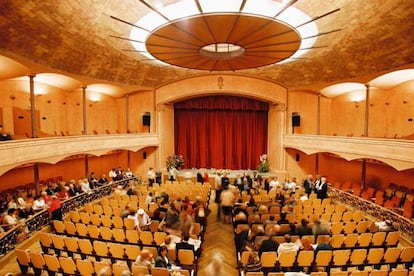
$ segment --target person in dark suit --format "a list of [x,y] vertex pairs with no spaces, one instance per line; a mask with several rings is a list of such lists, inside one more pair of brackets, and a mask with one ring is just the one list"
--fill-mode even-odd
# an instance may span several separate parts
[[273,231],[269,236],[269,238],[262,241],[262,242],[258,251],[260,257],[263,252],[269,252],[274,251],[276,252],[279,246],[279,243],[272,239],[274,234]]
[[193,251],[195,256],[199,256],[200,255],[200,251],[198,249],[196,252],[194,245],[190,244],[189,243],[189,238],[190,238],[188,234],[183,234],[182,242],[176,243],[176,248],[177,260],[178,258],[178,254],[179,250],[183,250],[183,249],[187,250],[191,250]]
[[317,198],[322,200],[326,198],[327,198],[328,185],[327,181],[325,177],[321,177],[321,181],[317,188]]
[[312,191],[312,175],[309,175],[304,179],[303,184],[303,185],[305,192],[308,196],[308,199]]
[[316,257],[318,252],[322,250],[332,250],[332,248],[330,244],[329,243],[329,237],[325,235],[320,237],[320,242],[315,249],[315,259]]
[[164,245],[163,245],[158,248],[158,255],[155,260],[155,267],[170,268],[171,268],[172,263],[171,262],[168,258],[167,253],[168,255],[168,250],[166,246]]
[[313,233],[312,228],[307,225],[309,225],[309,221],[306,219],[302,219],[301,222],[301,226],[297,227],[296,231],[300,238],[301,237],[307,235],[313,235]]

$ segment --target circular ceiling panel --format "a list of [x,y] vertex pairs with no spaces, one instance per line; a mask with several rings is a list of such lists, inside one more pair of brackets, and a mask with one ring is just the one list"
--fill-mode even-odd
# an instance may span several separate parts
[[225,14],[219,14],[215,13],[189,17],[170,22],[154,30],[148,37],[145,44],[148,51],[155,58],[169,64],[185,68],[214,71],[231,71],[261,67],[279,62],[290,57],[299,49],[301,42],[301,37],[295,29],[288,25],[277,20],[251,15],[237,13]]

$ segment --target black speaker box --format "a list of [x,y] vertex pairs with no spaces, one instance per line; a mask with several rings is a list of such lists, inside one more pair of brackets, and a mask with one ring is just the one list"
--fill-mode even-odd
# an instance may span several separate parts
[[145,126],[150,126],[151,121],[151,117],[150,114],[144,114],[142,119],[144,127]]
[[299,113],[294,112],[293,114],[292,112],[292,126],[295,127],[299,127],[301,122],[301,118]]

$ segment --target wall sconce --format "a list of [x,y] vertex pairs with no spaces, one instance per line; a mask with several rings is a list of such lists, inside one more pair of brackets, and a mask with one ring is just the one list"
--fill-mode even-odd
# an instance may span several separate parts
[[405,98],[403,101],[403,104],[407,104],[408,102]]
[[385,103],[386,107],[387,106],[391,104],[388,102]]
[[47,103],[50,104],[51,102],[51,100],[48,100]]
[[63,102],[63,105],[66,105],[66,102]]
[[16,98],[14,95],[10,95],[10,99],[13,100],[17,99]]
[[356,108],[360,107],[359,106],[359,102],[357,101],[352,102],[354,103]]
[[76,103],[77,106],[81,106],[80,105],[79,101],[78,103]]
[[93,105],[94,104],[89,104],[89,107],[92,107]]

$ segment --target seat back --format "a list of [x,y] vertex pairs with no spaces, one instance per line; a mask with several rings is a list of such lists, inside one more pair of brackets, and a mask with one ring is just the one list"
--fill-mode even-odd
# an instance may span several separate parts
[[59,271],[61,268],[58,258],[54,255],[49,255],[45,254],[43,257],[48,271],[59,272]]
[[322,251],[318,251],[318,252],[315,258],[315,266],[320,266],[324,267],[328,266],[331,261],[332,257],[332,251],[330,250],[324,250]]
[[351,252],[350,248],[346,250],[334,250],[333,253],[333,265],[336,266],[345,266],[348,262]]
[[108,257],[108,253],[109,253],[107,245],[105,242],[95,240],[93,243],[93,247],[96,254],[97,255],[103,257]]
[[401,248],[394,247],[390,247],[389,249],[388,247],[384,254],[384,256],[383,258],[385,263],[391,264],[392,263],[396,263],[399,257],[401,252]]
[[153,267],[151,270],[151,275],[154,276],[169,276],[169,270],[166,268],[157,267]]
[[[113,276],[122,276],[123,272],[126,271],[130,271],[129,267],[124,263],[114,263],[112,266],[112,268]],[[136,274],[139,275],[141,274]],[[133,275],[135,275],[134,273]]]
[[18,263],[21,265],[25,266],[29,266],[31,264],[29,255],[28,251],[20,249],[15,249],[15,253],[17,258]]
[[308,251],[300,251],[298,254],[297,259],[297,263],[299,267],[309,267],[312,265],[314,258],[314,251],[310,250]]
[[278,259],[280,267],[285,268],[289,268],[293,267],[296,257],[297,252],[295,251],[289,251],[285,252],[281,252]]
[[94,275],[94,269],[93,265],[91,261],[86,259],[85,260],[79,259],[77,259],[76,262],[77,268],[81,275],[86,276],[90,276]]
[[365,249],[354,249],[352,252],[350,259],[351,266],[352,265],[362,265],[364,262],[366,258],[367,254],[367,250]]
[[385,241],[387,246],[397,246],[399,242],[400,236],[400,232],[396,231],[392,231],[394,232],[389,232],[386,237],[386,239]]
[[378,264],[381,262],[384,252],[384,248],[370,248],[367,257],[367,263],[371,265]]
[[79,248],[78,243],[78,238],[74,237],[64,237],[63,239],[67,250],[71,252],[78,252]]
[[93,247],[90,241],[91,240],[85,239],[82,239],[78,240],[78,242],[79,248],[81,252],[81,253],[85,254],[90,255],[93,253]]
[[59,257],[59,262],[62,269],[65,274],[69,274],[72,275],[76,274],[77,269],[76,265],[73,260],[72,258],[63,257]]
[[[86,224],[80,223],[76,223],[76,231],[79,236],[83,237],[87,237],[88,235],[88,228]],[[90,225],[89,223],[88,226]]]
[[124,245],[124,247],[125,253],[128,259],[131,260],[135,261],[140,254],[140,247],[137,245]]
[[178,260],[181,265],[189,266],[193,266],[194,264],[194,260],[195,260],[194,256],[194,252],[191,250],[182,249],[178,250]]
[[118,243],[108,243],[109,251],[112,257],[120,259],[125,257],[124,248],[124,246]]

